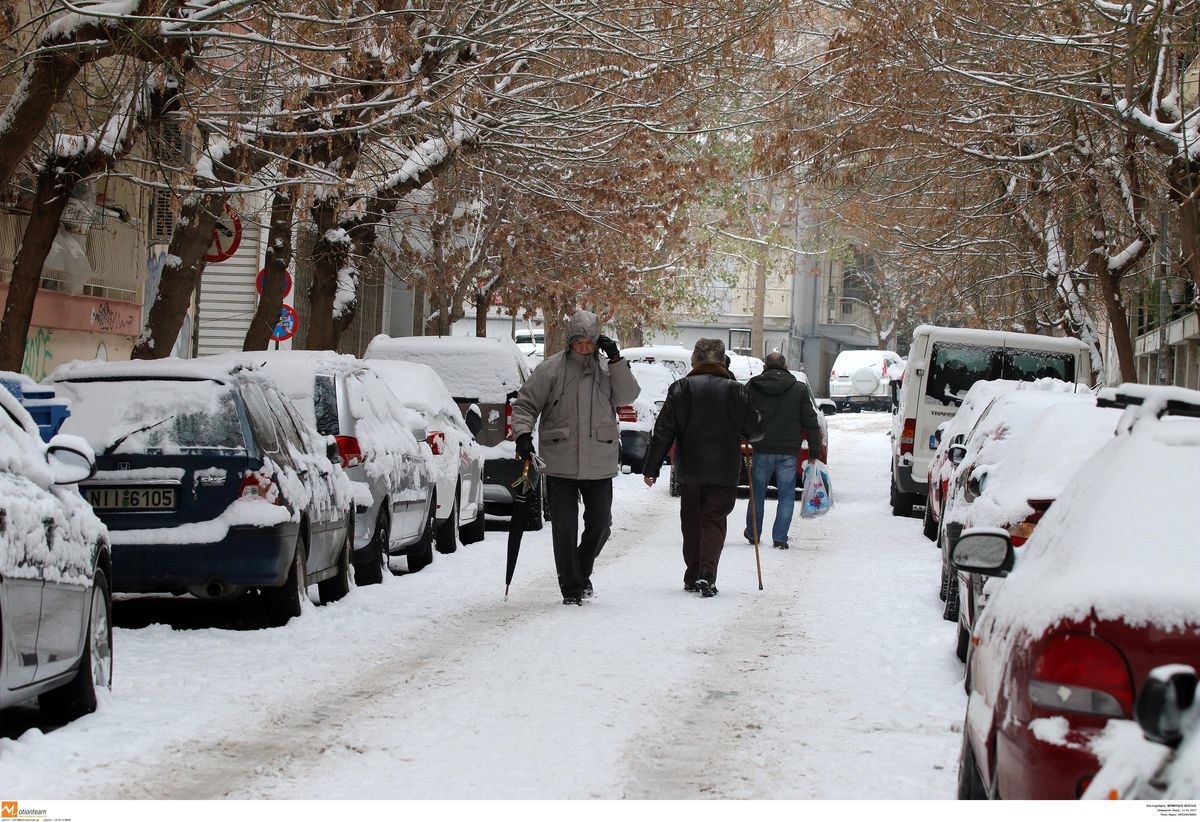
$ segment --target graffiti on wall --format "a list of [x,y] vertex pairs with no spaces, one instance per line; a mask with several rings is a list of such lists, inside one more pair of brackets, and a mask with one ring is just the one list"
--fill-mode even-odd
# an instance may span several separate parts
[[134,326],[134,314],[120,311],[114,311],[109,302],[102,302],[97,306],[93,308],[91,314],[91,322],[94,328],[105,332],[127,334],[132,335],[136,330]]
[[48,375],[53,359],[53,352],[51,348],[51,332],[41,328],[37,328],[28,336],[23,357],[21,372],[37,381],[41,381]]

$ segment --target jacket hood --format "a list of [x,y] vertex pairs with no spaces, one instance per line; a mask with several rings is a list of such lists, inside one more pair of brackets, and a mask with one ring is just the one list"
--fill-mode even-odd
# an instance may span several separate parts
[[595,344],[600,334],[600,320],[594,313],[584,310],[578,310],[567,322],[567,340],[568,344],[577,337],[583,337]]
[[796,384],[797,380],[795,376],[785,369],[771,368],[748,380],[748,386],[769,395],[776,395],[783,394]]

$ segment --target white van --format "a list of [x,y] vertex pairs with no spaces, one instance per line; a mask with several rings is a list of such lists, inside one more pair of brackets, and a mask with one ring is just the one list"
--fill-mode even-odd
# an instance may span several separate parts
[[894,516],[911,516],[914,505],[925,504],[929,461],[938,447],[933,433],[943,422],[954,416],[971,386],[977,381],[1002,379],[1032,381],[1046,376],[1087,386],[1091,382],[1092,371],[1088,346],[1076,339],[1009,332],[921,325],[915,329],[900,392],[900,401],[892,433],[891,487],[890,499]]

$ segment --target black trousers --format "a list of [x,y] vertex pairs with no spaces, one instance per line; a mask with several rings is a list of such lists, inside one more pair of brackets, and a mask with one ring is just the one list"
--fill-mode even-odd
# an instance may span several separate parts
[[700,577],[715,584],[719,561],[726,535],[728,516],[736,504],[737,486],[727,486],[681,482],[679,486],[681,500],[680,513],[683,542],[683,554],[686,568],[684,578],[685,585],[693,585]]
[[[612,479],[576,480],[547,475],[555,562],[561,591],[564,597],[578,597],[589,586],[595,559],[599,554],[611,533]],[[579,502],[582,497],[584,507],[582,540],[578,536]]]

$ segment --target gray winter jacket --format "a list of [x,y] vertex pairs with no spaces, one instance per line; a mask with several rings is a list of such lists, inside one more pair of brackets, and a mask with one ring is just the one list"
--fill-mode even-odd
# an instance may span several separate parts
[[[587,357],[581,357],[569,348],[543,361],[521,388],[514,402],[511,422],[514,436],[532,432],[539,418],[538,452],[546,464],[545,473],[557,477],[586,480],[612,478],[618,471],[619,430],[616,418],[616,407],[631,403],[640,394],[640,388],[632,374],[628,362],[622,359],[609,362],[598,351]],[[600,335],[600,323],[595,314],[578,310],[568,323],[567,339],[581,335],[595,342]]]

